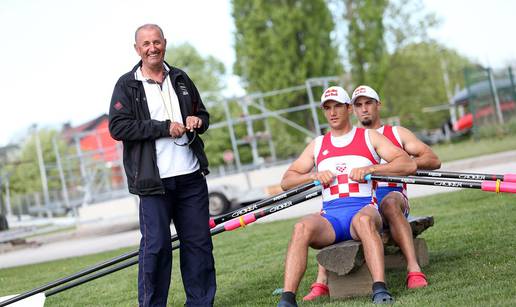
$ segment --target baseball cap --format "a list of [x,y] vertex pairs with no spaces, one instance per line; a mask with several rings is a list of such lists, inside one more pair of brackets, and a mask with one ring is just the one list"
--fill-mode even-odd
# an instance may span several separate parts
[[344,104],[350,104],[350,98],[348,94],[342,87],[336,86],[331,86],[324,91],[321,97],[321,99],[320,106],[321,106],[326,102],[330,100],[336,101],[336,102]]
[[380,101],[379,96],[375,90],[370,87],[365,85],[360,85],[362,86],[359,86],[354,90],[352,95],[351,104],[353,104],[357,98],[363,96],[371,98],[377,100],[375,101]]

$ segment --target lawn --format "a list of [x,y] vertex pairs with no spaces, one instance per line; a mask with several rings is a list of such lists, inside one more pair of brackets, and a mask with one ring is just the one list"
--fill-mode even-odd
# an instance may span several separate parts
[[[516,202],[516,195],[490,193],[473,190],[465,190],[457,192],[412,200],[412,214],[417,215],[434,215],[435,225],[422,235],[427,241],[430,252],[430,263],[424,270],[429,278],[430,287],[418,290],[406,290],[404,284],[405,272],[401,270],[388,270],[387,281],[398,303],[410,306],[516,306],[516,300]],[[215,306],[275,306],[279,297],[270,295],[274,289],[282,286],[284,254],[295,219],[270,223],[251,225],[247,228],[221,234],[214,238],[218,288]],[[111,275],[47,298],[46,306],[137,306],[136,267],[131,267]],[[123,253],[134,248],[78,258],[8,269],[0,270],[0,296],[27,290]],[[174,260],[173,283],[170,293],[169,302],[171,306],[183,306],[184,296],[179,273],[176,252]],[[324,299],[315,303],[300,303],[300,306],[357,306],[370,305],[368,297],[339,300]],[[300,297],[306,293],[316,274],[315,250],[310,252],[308,269],[300,289]]]
[[445,162],[473,157],[516,149],[516,134],[499,137],[495,136],[488,138],[484,138],[476,140],[470,139],[454,143],[432,145],[432,150],[440,157],[441,161]]

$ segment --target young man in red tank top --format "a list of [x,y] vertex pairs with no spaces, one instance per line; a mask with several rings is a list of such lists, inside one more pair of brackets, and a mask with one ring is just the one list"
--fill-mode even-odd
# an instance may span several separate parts
[[[308,247],[319,249],[344,240],[353,239],[362,241],[366,261],[373,280],[373,302],[390,302],[394,300],[385,285],[383,246],[379,233],[382,225],[381,217],[376,204],[371,183],[364,183],[364,176],[368,174],[397,175],[403,176],[415,172],[416,165],[402,149],[393,145],[390,141],[378,132],[354,127],[349,118],[353,110],[348,95],[342,87],[331,87],[325,90],[321,98],[321,106],[330,128],[330,132],[313,140],[305,149],[298,159],[294,161],[285,173],[280,184],[284,190],[318,179],[323,186],[323,214],[313,214],[303,218],[294,226],[286,257],[283,293],[278,306],[283,307],[297,306],[295,294],[306,268]],[[388,163],[379,164],[381,158]]]
[[[407,262],[407,285],[408,289],[419,288],[427,286],[426,276],[422,273],[416,257],[411,228],[407,220],[409,205],[406,192],[406,186],[402,184],[378,183],[375,195],[379,204],[379,208],[385,227],[389,228],[394,241],[398,244]],[[363,85],[354,89],[351,101],[355,115],[364,128],[374,129],[385,136],[396,146],[405,150],[415,161],[419,169],[439,169],[441,162],[431,148],[422,142],[410,131],[404,127],[383,125],[380,118],[380,112],[381,102],[375,90],[368,86]],[[319,296],[328,295],[326,270],[320,265],[316,282],[312,285],[310,293],[303,300],[312,300]]]

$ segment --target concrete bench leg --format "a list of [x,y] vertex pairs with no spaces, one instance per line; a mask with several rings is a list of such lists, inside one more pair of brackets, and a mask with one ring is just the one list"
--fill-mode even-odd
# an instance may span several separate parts
[[[330,292],[330,297],[335,298],[344,298],[358,296],[364,296],[371,295],[372,291],[372,279],[366,264],[364,263],[345,275],[339,275],[332,271],[328,270],[328,285]],[[386,269],[406,269],[406,262],[399,248],[386,247],[385,264]],[[420,238],[414,238],[414,243],[418,262],[421,267],[426,266],[429,262],[428,249],[425,240]]]

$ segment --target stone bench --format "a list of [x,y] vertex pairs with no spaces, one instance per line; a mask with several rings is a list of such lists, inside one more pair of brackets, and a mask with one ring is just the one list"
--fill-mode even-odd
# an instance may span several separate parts
[[[372,279],[364,259],[364,255],[361,242],[352,240],[338,243],[327,247],[319,251],[317,255],[317,260],[319,264],[326,268],[328,275],[328,285],[330,293],[330,297],[335,298],[370,295],[372,291]],[[432,216],[424,217],[409,217],[409,221],[414,237],[414,244],[419,265],[422,267],[429,263],[428,250],[425,240],[417,237],[421,233],[433,225],[434,221]],[[390,269],[394,268],[399,269],[406,269],[406,262],[399,248],[394,243],[388,232],[385,232],[382,237],[384,243],[385,259],[385,268]]]

